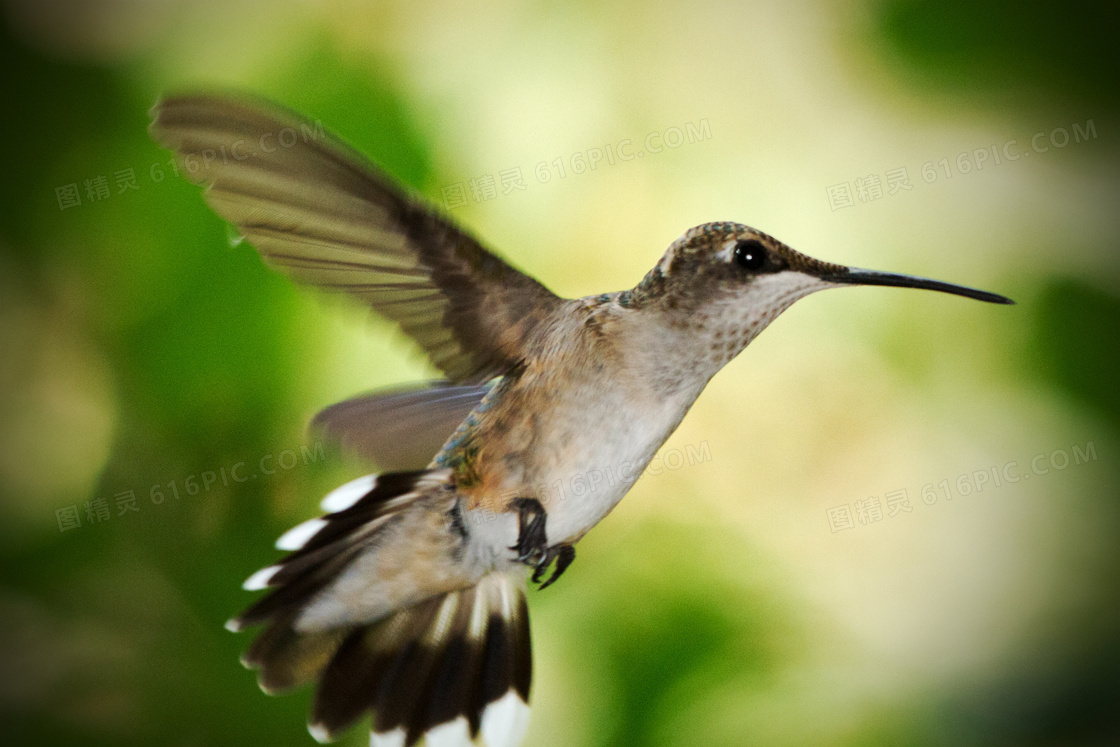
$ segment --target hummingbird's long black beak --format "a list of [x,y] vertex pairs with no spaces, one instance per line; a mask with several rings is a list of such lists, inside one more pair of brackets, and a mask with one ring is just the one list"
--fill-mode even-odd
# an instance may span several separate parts
[[1014,304],[1013,299],[994,293],[926,278],[854,268],[848,268],[846,272],[831,273],[820,278],[831,283],[858,285],[872,285],[933,290],[962,296],[986,302],[1004,304]]

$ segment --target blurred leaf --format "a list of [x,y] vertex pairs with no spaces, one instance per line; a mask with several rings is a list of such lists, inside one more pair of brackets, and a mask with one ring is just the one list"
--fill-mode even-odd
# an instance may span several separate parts
[[1037,364],[1037,370],[1049,383],[1096,410],[1114,423],[1120,423],[1120,392],[1116,385],[1120,369],[1120,346],[1116,333],[1120,326],[1120,299],[1078,279],[1065,278],[1051,281],[1045,288],[1034,308],[1034,331],[1030,344],[1029,358]]
[[1007,0],[979,3],[966,0],[885,0],[877,6],[877,28],[889,50],[905,63],[918,80],[959,92],[981,94],[986,105],[1016,97],[1020,100],[1037,102],[1040,91],[1067,103],[1088,98],[1115,107],[1120,99],[1120,5],[1106,0],[1096,0],[1071,6],[1036,0],[1024,3]]

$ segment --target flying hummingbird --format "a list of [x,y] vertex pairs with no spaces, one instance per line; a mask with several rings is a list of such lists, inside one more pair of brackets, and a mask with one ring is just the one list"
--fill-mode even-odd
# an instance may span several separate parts
[[[270,103],[244,96],[188,95],[160,100],[153,108],[152,137],[177,153],[185,175],[204,186],[210,207],[245,236],[268,264],[299,282],[352,295],[395,323],[424,350],[446,378],[407,389],[361,396],[323,410],[313,421],[327,433],[389,471],[356,479],[325,496],[323,513],[285,533],[275,546],[290,553],[247,579],[244,589],[268,591],[226,627],[265,626],[242,658],[270,694],[313,682],[317,685],[308,725],[313,737],[326,742],[372,712],[372,747],[407,747],[424,738],[430,747],[483,743],[488,747],[513,747],[521,742],[528,722],[531,663],[526,580],[549,586],[575,559],[575,544],[621,500],[715,374],[795,301],[818,290],[855,284],[934,289],[993,303],[1013,303],[1005,296],[928,279],[857,269],[813,259],[746,225],[721,221],[691,228],[670,245],[654,268],[633,289],[565,300],[498,257],[321,126]],[[596,470],[615,477],[580,495],[553,488]]]

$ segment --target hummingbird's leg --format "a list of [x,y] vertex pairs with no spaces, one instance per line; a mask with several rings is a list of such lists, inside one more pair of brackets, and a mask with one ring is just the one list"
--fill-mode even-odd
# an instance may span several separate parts
[[531,578],[533,583],[540,583],[549,566],[556,560],[552,574],[539,588],[544,589],[556,581],[573,561],[575,556],[574,546],[569,544],[547,546],[547,538],[545,530],[547,515],[542,505],[535,498],[516,498],[511,505],[519,511],[519,535],[517,544],[509,548],[518,552],[517,561],[535,568]]
[[529,565],[537,566],[546,559],[550,560],[545,527],[547,514],[539,501],[533,498],[515,498],[511,505],[519,511],[519,536],[516,544],[508,549],[518,551],[517,561]]

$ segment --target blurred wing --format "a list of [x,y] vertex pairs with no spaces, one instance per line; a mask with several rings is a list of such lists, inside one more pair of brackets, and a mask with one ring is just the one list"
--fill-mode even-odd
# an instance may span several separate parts
[[341,443],[343,447],[371,459],[384,471],[422,470],[489,391],[490,385],[445,386],[437,385],[425,388],[372,393],[347,400],[324,409],[314,418],[312,426],[319,429],[328,437]]
[[214,210],[243,233],[269,263],[297,281],[356,295],[399,326],[425,349],[433,362],[454,382],[482,382],[509,369],[523,358],[523,344],[531,331],[561,300],[539,283],[508,265],[421,201],[408,195],[368,160],[314,123],[264,101],[217,95],[196,95],[165,99],[153,106],[151,132],[157,142],[178,153],[185,176],[208,187],[204,196]]

